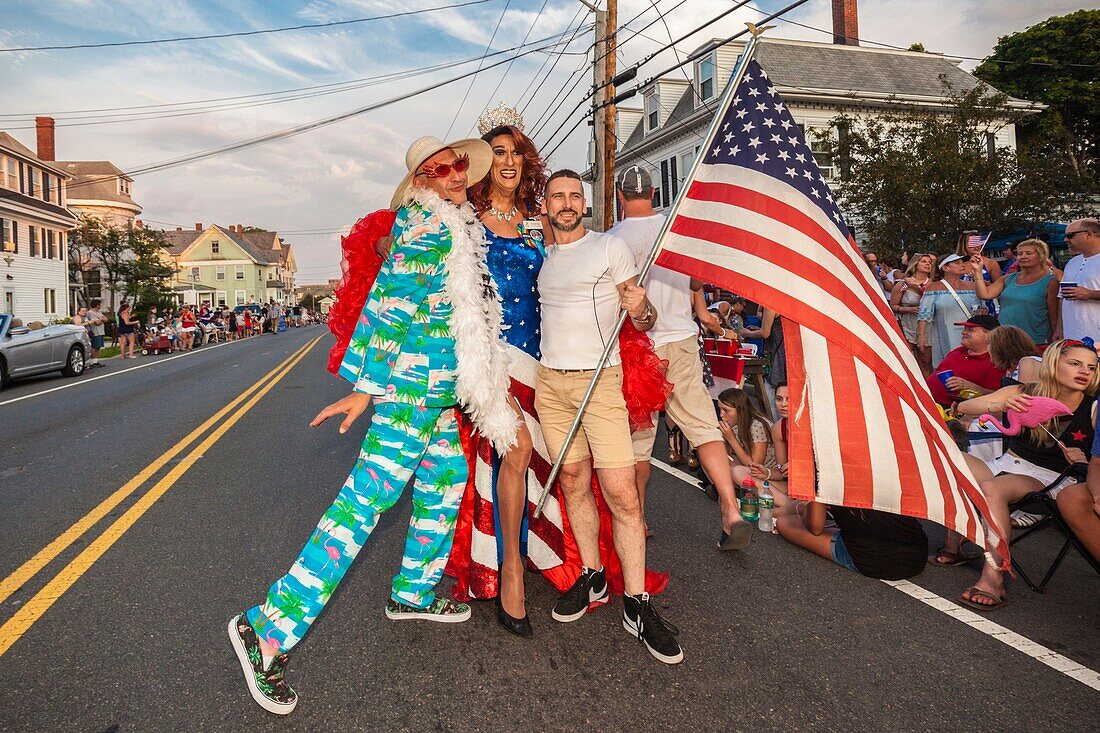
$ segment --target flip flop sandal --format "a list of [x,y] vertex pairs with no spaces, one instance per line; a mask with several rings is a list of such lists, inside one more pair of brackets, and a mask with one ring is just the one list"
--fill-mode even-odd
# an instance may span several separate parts
[[1041,515],[1025,512],[1021,510],[1016,510],[1010,515],[1012,528],[1022,529],[1033,525],[1043,518]]
[[724,551],[741,550],[745,549],[749,546],[752,536],[753,530],[753,526],[747,522],[741,521],[734,524],[729,533],[722,531],[718,545],[719,549]]
[[[927,560],[928,564],[944,567],[957,567],[977,560],[981,556],[973,556],[965,555],[960,552],[952,552],[941,548],[933,554],[929,555]],[[940,561],[941,556],[943,558],[950,558],[946,561]]]
[[[964,605],[980,612],[990,612],[1009,604],[1009,600],[1006,593],[999,598],[991,593],[980,589],[975,586],[971,586],[965,591],[971,595],[970,599],[960,596],[959,602]],[[985,604],[979,603],[973,600],[974,595],[996,601],[991,604]]]

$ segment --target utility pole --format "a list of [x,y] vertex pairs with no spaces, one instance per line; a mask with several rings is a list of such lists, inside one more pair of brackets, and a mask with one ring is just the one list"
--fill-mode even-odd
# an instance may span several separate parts
[[593,10],[596,16],[595,35],[596,40],[595,51],[597,61],[594,66],[594,85],[597,90],[593,100],[594,117],[592,121],[593,129],[594,154],[592,160],[593,182],[593,227],[606,232],[615,222],[614,162],[616,146],[616,121],[615,106],[606,103],[615,96],[614,86],[609,82],[616,77],[617,27],[617,0],[607,0],[607,9],[603,12],[586,0],[579,0]]

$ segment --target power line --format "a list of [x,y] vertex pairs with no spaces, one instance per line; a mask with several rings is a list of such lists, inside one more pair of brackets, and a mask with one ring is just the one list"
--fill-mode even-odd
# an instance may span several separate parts
[[[219,104],[188,108],[182,106],[193,102],[178,103],[178,109],[134,113],[130,115],[114,114],[80,116],[61,118],[56,127],[66,127],[111,124],[183,117],[264,106],[325,96],[412,78],[448,68],[460,67],[476,60],[484,60],[485,56],[477,56],[413,69],[403,70],[373,77],[302,88],[307,90],[314,89],[321,91],[309,91],[288,96],[280,96],[297,90],[290,90],[226,98],[231,99],[249,99],[253,101]],[[5,128],[9,130],[35,129],[35,124]],[[491,53],[490,57],[508,53],[510,49]],[[563,53],[558,51],[549,51],[548,56]],[[71,120],[89,120],[82,122],[65,122]],[[270,95],[272,99],[255,99]]]
[[[931,56],[945,56],[958,59],[1005,64],[1021,64],[1048,67],[1055,67],[1066,66],[1082,68],[1100,68],[1100,64],[1060,63],[1033,61],[1013,61],[974,57],[955,54],[920,51]],[[912,48],[904,47],[854,36],[843,36],[844,40],[870,44],[901,51],[912,51]],[[831,36],[836,37],[833,31],[828,30],[780,17],[776,20],[792,25],[819,32]],[[750,4],[751,9],[761,13],[766,12]]]
[[441,10],[465,7],[491,2],[494,0],[469,0],[465,2],[416,10],[409,10],[383,15],[346,20],[240,32],[120,42],[29,47],[0,48],[0,52],[47,51],[134,46],[251,36],[310,29],[341,26],[433,12]]
[[[492,106],[493,100],[511,70],[514,63],[514,58],[507,66],[503,74],[497,83],[486,104],[486,109]],[[546,7],[548,0],[544,0],[539,10],[524,36],[521,42],[521,45],[526,42]],[[468,136],[472,134],[477,124],[476,118],[474,123],[470,128],[467,134]],[[475,80],[471,79],[471,86]]]
[[[546,56],[541,67],[535,75],[540,81],[538,85],[534,87],[529,87],[520,98],[517,102],[517,106],[521,114],[525,111],[530,102],[534,100],[540,90],[547,79],[552,75],[563,55],[559,54],[554,57],[554,62],[544,76],[542,72],[550,58],[550,54]],[[578,19],[586,8],[581,4],[573,17],[567,25],[567,28],[572,28],[576,23],[576,28],[569,40],[565,42],[565,48],[568,48],[576,38],[581,24]],[[523,103],[523,100],[530,91],[532,97],[527,103]],[[587,48],[584,54],[587,59]]]
[[[295,136],[361,115],[434,90],[474,75],[479,72],[471,71],[428,86],[339,114],[212,149],[201,151],[177,158],[142,166],[126,171],[126,175],[132,177],[191,163]],[[526,50],[516,47],[508,50],[516,51],[516,58],[554,47],[565,31],[529,44],[535,47]],[[99,176],[68,186],[69,191],[84,185],[92,185],[103,180],[112,180],[114,176]],[[485,70],[508,63],[507,58],[478,69]]]
[[[477,75],[481,70],[480,62],[478,68],[471,77],[470,83],[466,91],[460,104],[456,110],[451,122],[444,137],[449,138],[452,129],[473,87]],[[503,20],[510,6],[511,0],[507,0],[504,8],[498,20],[485,50],[485,57],[489,54],[493,42]]]

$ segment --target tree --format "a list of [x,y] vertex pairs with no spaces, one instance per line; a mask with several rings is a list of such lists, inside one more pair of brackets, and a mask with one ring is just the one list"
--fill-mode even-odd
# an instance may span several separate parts
[[119,233],[124,242],[129,256],[120,266],[120,279],[126,293],[135,301],[147,305],[163,306],[172,303],[171,294],[168,284],[175,273],[174,267],[165,261],[162,254],[165,245],[163,234],[158,231],[135,227],[131,227]]
[[106,225],[97,218],[84,214],[81,218],[79,226],[71,232],[69,240],[70,268],[78,270],[84,283],[88,282],[88,272],[102,271],[101,285],[110,291],[109,307],[112,312],[116,310],[116,292],[122,279],[122,275],[128,247],[123,231]]
[[1100,182],[1100,86],[1096,83],[1100,69],[1100,10],[1081,10],[1068,15],[1052,17],[1023,31],[1000,38],[992,54],[974,72],[979,78],[1010,95],[1044,103],[1049,108],[1020,129],[1021,154],[1037,157],[1054,153],[1064,159],[1076,177],[1092,186]]
[[858,233],[874,250],[887,253],[908,245],[927,251],[945,252],[954,248],[959,233],[967,229],[1002,230],[1028,226],[1030,222],[1063,220],[1089,211],[1086,203],[1070,194],[1059,172],[1060,163],[1042,158],[1019,158],[1010,148],[993,146],[998,130],[1020,120],[1021,113],[1008,106],[1007,96],[982,85],[960,95],[945,83],[945,107],[935,108],[896,103],[883,115],[842,116],[834,119],[830,129],[817,136],[828,152],[840,161],[841,180],[835,187],[841,208],[854,222]]

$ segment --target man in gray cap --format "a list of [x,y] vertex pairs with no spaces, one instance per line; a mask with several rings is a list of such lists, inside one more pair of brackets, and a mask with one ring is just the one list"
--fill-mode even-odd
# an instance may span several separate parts
[[393,620],[416,619],[452,623],[468,620],[471,608],[434,594],[449,556],[458,509],[467,482],[467,466],[458,431],[457,416],[459,406],[469,414],[477,429],[503,453],[515,440],[518,421],[508,401],[507,353],[500,337],[501,307],[484,261],[484,231],[466,197],[466,187],[487,175],[493,156],[488,144],[476,138],[445,144],[432,136],[415,141],[405,156],[408,171],[390,202],[397,214],[393,230],[393,250],[376,277],[338,372],[354,386],[351,394],[322,410],[310,424],[315,427],[342,413],[341,434],[374,402],[372,420],[353,470],[286,575],[271,585],[264,601],[229,620],[228,632],[254,701],[270,713],[289,714],[298,698],[283,676],[288,653],[309,630],[377,524],[381,514],[396,503],[409,479],[413,479],[413,511],[404,554],[384,611]]
[[[722,435],[719,430],[712,400],[703,382],[702,364],[698,348],[698,328],[692,316],[694,312],[706,322],[714,317],[698,307],[692,293],[702,288],[702,283],[678,272],[654,264],[644,286],[659,316],[648,334],[653,341],[658,357],[668,361],[666,379],[674,386],[666,405],[666,414],[683,432],[697,452],[700,462],[719,494],[722,525],[718,546],[724,550],[745,549],[751,540],[752,526],[740,518],[732,476]],[[650,174],[642,166],[632,165],[620,173],[616,183],[617,197],[624,218],[608,232],[624,241],[633,249],[640,270],[649,255],[666,219],[652,208],[653,186]],[[633,433],[637,481],[644,511],[645,488],[650,474],[650,462],[656,431],[654,427]]]

